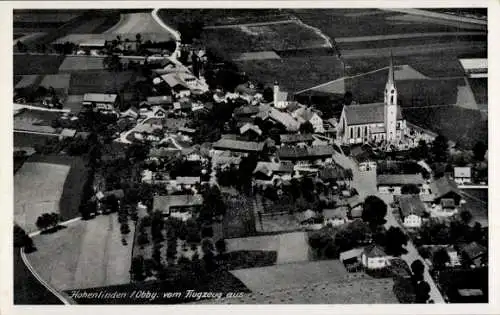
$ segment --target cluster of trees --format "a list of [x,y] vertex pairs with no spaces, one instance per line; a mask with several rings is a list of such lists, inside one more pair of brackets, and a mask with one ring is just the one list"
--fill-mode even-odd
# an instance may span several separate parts
[[60,214],[52,212],[50,213],[45,213],[39,216],[36,221],[35,223],[38,229],[42,231],[49,231],[56,228],[61,220]]
[[455,244],[463,242],[467,243],[475,241],[483,245],[487,246],[487,230],[486,232],[478,221],[474,225],[470,226],[472,216],[469,211],[461,211],[459,219],[454,219],[447,223],[432,219],[422,225],[414,242],[419,245],[432,245]]
[[204,199],[203,205],[200,210],[199,217],[200,222],[205,223],[213,223],[214,219],[218,220],[225,215],[227,208],[219,188],[216,186],[205,185],[202,190],[201,193]]
[[415,293],[415,303],[428,303],[430,298],[430,287],[428,283],[424,279],[423,274],[424,276],[425,266],[421,260],[416,260],[411,264],[412,276],[412,282],[414,287]]
[[14,237],[13,236],[14,243],[14,247],[17,248],[24,248],[25,252],[29,253],[35,251],[36,249],[32,239],[31,238],[19,225],[15,224],[14,227],[13,231]]

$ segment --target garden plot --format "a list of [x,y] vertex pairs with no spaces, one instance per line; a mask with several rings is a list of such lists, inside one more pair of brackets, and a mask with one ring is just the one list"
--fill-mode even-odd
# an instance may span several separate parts
[[65,56],[55,55],[37,55],[19,54],[15,54],[13,60],[14,61],[13,68],[14,75],[39,74],[55,74],[59,72],[59,67],[65,58]]
[[14,221],[28,232],[32,232],[37,229],[35,223],[38,217],[42,214],[48,212],[54,212],[59,213],[59,204],[63,191],[65,181],[70,169],[70,166],[45,163],[35,163],[27,162],[19,169],[14,177]]

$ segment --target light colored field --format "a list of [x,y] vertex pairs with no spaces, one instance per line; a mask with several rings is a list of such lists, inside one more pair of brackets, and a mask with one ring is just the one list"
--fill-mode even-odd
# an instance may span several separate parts
[[92,70],[101,70],[105,68],[103,62],[105,57],[83,56],[69,56],[64,59],[58,70],[62,72],[67,71]]
[[247,52],[239,54],[235,54],[232,59],[235,61],[241,61],[260,60],[276,59],[280,59],[282,58],[273,51],[263,51],[261,52]]
[[308,261],[309,246],[307,242],[307,237],[305,232],[297,232],[293,233],[288,233],[279,235],[279,247],[277,260],[277,264],[283,264],[295,262],[299,262]]
[[448,20],[431,17],[425,16],[421,16],[409,14],[400,15],[387,17],[386,18],[387,20],[394,21],[425,23],[459,27],[465,29],[486,30],[485,25],[469,23],[466,23],[458,21]]
[[14,214],[14,221],[29,233],[37,229],[35,223],[39,215],[48,212],[54,212],[59,213],[59,201],[61,197],[65,180],[70,169],[70,166],[44,163],[28,163],[24,164],[14,177],[14,197],[15,201]]
[[131,238],[134,232],[134,224],[129,224],[131,231],[127,238],[129,242],[127,246],[122,245],[121,241],[120,226],[117,220],[117,214],[106,216],[99,216],[92,220],[76,222],[64,229],[52,234],[40,235],[33,238],[38,249],[35,253],[29,254],[28,258],[37,272],[52,285],[59,290],[69,290],[122,284],[130,282],[129,274],[132,248]]
[[230,272],[238,278],[253,292],[271,291],[284,288],[303,287],[315,283],[326,281],[339,281],[345,278],[347,273],[343,264],[336,260],[330,260],[328,261],[319,261],[303,263],[288,264],[257,268],[234,270]]
[[31,32],[25,35],[14,40],[14,46],[19,41],[26,43],[30,41],[34,40],[43,36],[47,34],[46,32],[40,32],[38,29],[37,31],[33,30],[35,32]]
[[21,79],[15,86],[15,89],[19,89],[31,87],[31,86],[35,85],[39,77],[38,75],[23,75],[22,74]]
[[227,248],[228,252],[235,251],[244,251],[242,250],[255,251],[259,250],[266,251],[278,251],[279,247],[279,235],[273,235],[269,236],[259,236],[253,237],[239,238],[227,239]]
[[55,89],[62,89],[66,90],[69,88],[70,84],[71,75],[69,74],[52,74],[44,76],[44,77],[40,84],[40,85],[45,87],[47,88],[52,87]]
[[367,36],[343,37],[334,38],[337,43],[351,43],[355,42],[376,41],[382,40],[403,39],[411,38],[432,37],[430,36],[441,37],[447,36],[451,37],[460,36],[484,35],[484,32],[431,32],[429,33],[400,34],[383,35]]
[[154,33],[158,34],[157,41],[167,41],[173,39],[170,33],[166,32],[152,17],[151,13],[132,13],[128,14],[122,14],[120,20],[117,25],[114,26],[104,33],[111,34],[125,34],[150,33]]

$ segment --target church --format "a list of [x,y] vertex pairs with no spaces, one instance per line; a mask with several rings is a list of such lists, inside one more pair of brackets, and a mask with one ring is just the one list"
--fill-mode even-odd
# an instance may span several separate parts
[[397,104],[398,96],[394,76],[394,69],[391,57],[388,79],[386,83],[384,94],[384,103],[379,103],[348,105],[344,105],[337,127],[337,140],[343,144],[352,144],[384,141],[388,144],[398,145],[403,139],[406,134],[406,122],[402,115],[401,107]]

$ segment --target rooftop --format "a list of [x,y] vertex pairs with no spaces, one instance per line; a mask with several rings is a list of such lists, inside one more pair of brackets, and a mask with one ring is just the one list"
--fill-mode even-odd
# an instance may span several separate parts
[[[349,125],[357,125],[377,123],[384,123],[384,110],[385,106],[384,103],[374,103],[370,104],[353,105],[345,106],[344,107],[347,123]],[[402,111],[399,105],[397,108],[397,119],[402,121]]]
[[378,175],[377,178],[377,184],[378,186],[383,185],[398,185],[413,184],[420,185],[424,183],[424,180],[421,174],[386,174],[382,175]]
[[422,216],[426,210],[424,205],[419,196],[417,195],[401,195],[399,198],[399,206],[403,217],[406,217],[413,214],[418,216]]
[[458,189],[457,184],[453,181],[446,177],[442,177],[436,180],[435,180],[430,183],[430,187],[431,191],[434,196],[434,198],[439,198],[451,192],[453,192],[457,194],[460,194],[460,190]]
[[256,142],[246,141],[227,139],[221,139],[212,145],[214,149],[223,150],[237,151],[246,152],[259,152],[263,150],[264,146],[264,142]]
[[83,98],[83,102],[96,102],[109,103],[113,103],[116,101],[117,95],[115,94],[110,94],[92,93],[86,93]]
[[311,134],[281,134],[280,137],[280,142],[285,144],[289,144],[303,142],[307,142],[314,141],[313,135]]
[[186,207],[199,206],[203,204],[203,196],[196,194],[194,195],[172,195],[154,196],[153,203],[153,209],[162,211],[167,214],[170,212],[170,208],[175,207]]

